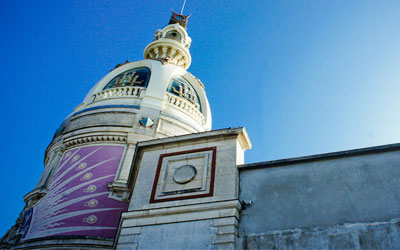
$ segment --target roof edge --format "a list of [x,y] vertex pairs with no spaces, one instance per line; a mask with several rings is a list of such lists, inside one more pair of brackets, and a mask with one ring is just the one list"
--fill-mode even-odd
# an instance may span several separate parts
[[275,160],[260,162],[238,165],[238,168],[243,170],[247,169],[258,168],[266,168],[275,167],[294,164],[299,163],[314,161],[319,161],[337,158],[349,157],[374,153],[382,153],[392,151],[400,150],[400,143],[396,143],[392,144],[389,144],[377,146],[356,149],[340,151],[328,153],[319,154],[297,157],[291,158],[287,158]]
[[251,143],[246,132],[244,127],[238,127],[236,128],[227,128],[208,131],[196,133],[181,135],[177,136],[173,136],[145,141],[141,141],[137,143],[137,147],[145,147],[150,146],[157,145],[161,143],[174,143],[178,141],[186,141],[196,139],[212,137],[224,135],[237,135],[242,137],[243,148],[247,149],[251,148]]

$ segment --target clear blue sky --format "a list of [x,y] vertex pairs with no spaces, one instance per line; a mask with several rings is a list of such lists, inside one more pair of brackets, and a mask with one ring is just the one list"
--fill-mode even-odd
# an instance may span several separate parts
[[[254,148],[246,153],[246,162],[255,162],[350,149],[400,142],[400,1],[351,1],[345,0],[323,1],[314,0],[278,1],[257,0],[251,1],[210,1],[188,0],[183,14],[191,14],[187,30],[193,41],[191,46],[192,64],[189,71],[202,80],[205,85],[213,116],[213,129],[241,126],[246,126]],[[1,37],[0,44],[2,87],[1,97],[2,115],[1,127],[3,142],[1,156],[2,162],[0,235],[4,234],[14,221],[24,206],[22,196],[33,189],[43,169],[44,152],[54,133],[63,120],[83,99],[92,86],[116,65],[127,60],[141,60],[144,47],[153,39],[155,31],[168,23],[172,8],[179,12],[183,0],[161,1],[136,1],[130,0],[102,1],[18,1],[2,0],[0,4],[0,17]]]

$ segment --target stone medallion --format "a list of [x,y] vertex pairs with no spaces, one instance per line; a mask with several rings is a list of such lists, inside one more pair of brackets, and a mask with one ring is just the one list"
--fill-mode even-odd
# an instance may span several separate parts
[[189,182],[194,179],[194,178],[196,174],[196,169],[194,166],[190,165],[184,165],[176,169],[173,175],[173,179],[176,183],[180,184],[184,184]]

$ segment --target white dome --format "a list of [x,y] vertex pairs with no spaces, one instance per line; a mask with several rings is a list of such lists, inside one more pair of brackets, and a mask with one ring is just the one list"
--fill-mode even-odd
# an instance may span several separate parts
[[[160,119],[166,119],[170,122],[175,121],[186,125],[192,128],[192,132],[199,132],[206,131],[211,129],[211,113],[208,101],[205,93],[203,84],[196,78],[183,68],[173,64],[163,64],[159,61],[153,60],[144,60],[125,64],[113,70],[97,83],[88,94],[83,103],[76,108],[74,113],[81,112],[88,110],[107,108],[136,107],[144,112],[148,111],[154,116],[155,112],[160,112]],[[115,82],[115,78],[121,79],[125,77],[125,73],[134,71],[143,68],[148,69],[150,74],[149,80],[146,87],[140,84],[133,83],[128,86],[116,85],[110,88],[110,83]],[[182,79],[178,82],[186,83],[187,87],[183,86],[182,88],[186,88],[186,96],[179,92],[179,87],[174,88],[171,92],[171,84],[175,79]],[[134,78],[132,73],[126,77]],[[142,78],[136,78],[138,82]]]

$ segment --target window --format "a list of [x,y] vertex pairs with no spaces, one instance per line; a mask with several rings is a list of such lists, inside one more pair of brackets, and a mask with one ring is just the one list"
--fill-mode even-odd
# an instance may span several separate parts
[[105,87],[104,89],[108,89],[112,88],[128,86],[145,87],[147,87],[150,77],[150,69],[145,67],[140,67],[142,68],[137,68],[126,71],[113,78]]
[[172,30],[172,31],[167,32],[165,36],[165,38],[172,39],[180,42],[181,41],[181,37],[180,32],[179,34],[176,30]]
[[197,93],[190,83],[187,82],[184,78],[180,77],[175,77],[177,78],[173,78],[167,89],[167,91],[175,95],[185,99],[191,103],[201,112],[201,105],[199,99],[199,97]]

